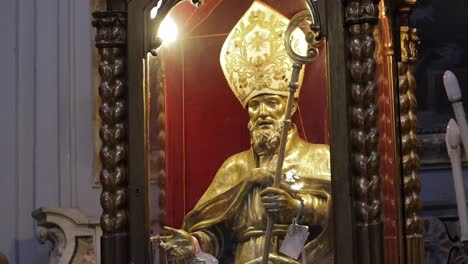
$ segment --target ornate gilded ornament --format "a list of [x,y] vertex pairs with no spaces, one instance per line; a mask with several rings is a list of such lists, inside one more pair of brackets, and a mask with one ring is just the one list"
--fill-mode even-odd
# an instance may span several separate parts
[[400,26],[401,52],[401,62],[398,62],[399,98],[400,106],[400,118],[402,153],[401,153],[403,162],[402,169],[404,187],[406,240],[407,250],[407,259],[408,263],[423,263],[424,259],[423,222],[420,215],[422,208],[422,204],[420,195],[421,183],[418,173],[420,168],[420,159],[418,153],[419,144],[416,132],[417,130],[417,118],[416,114],[417,102],[415,95],[416,85],[416,81],[414,77],[415,64],[417,57],[417,52],[419,43],[419,39],[415,30],[406,26]]
[[[220,61],[223,72],[230,87],[243,106],[245,107],[249,100],[259,94],[275,94],[287,96],[293,62],[288,55],[284,43],[285,32],[289,22],[287,18],[271,8],[259,2],[254,1],[252,5],[234,27],[228,36],[222,48],[220,56]],[[302,54],[307,54],[307,45],[305,34],[300,30],[295,30],[291,37],[291,42],[295,50],[305,51]],[[302,84],[303,72],[302,68],[299,80],[299,88]],[[299,94],[299,89],[295,94],[296,99]]]
[[411,28],[409,34],[410,32],[410,41],[408,46],[409,48],[409,61],[413,62],[417,62],[416,61],[418,57],[418,53],[420,42],[420,41],[417,30],[416,28]]

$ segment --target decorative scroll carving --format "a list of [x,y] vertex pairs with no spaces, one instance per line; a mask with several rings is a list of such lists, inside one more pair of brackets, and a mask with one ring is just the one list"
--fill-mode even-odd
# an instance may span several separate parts
[[[125,263],[128,257],[127,250],[128,225],[127,206],[127,108],[126,95],[127,85],[126,62],[126,32],[127,18],[125,12],[95,12],[93,25],[97,30],[95,40],[100,56],[99,71],[101,78],[101,83],[99,87],[99,92],[101,99],[101,104],[99,108],[99,113],[102,121],[99,133],[102,144],[100,151],[100,156],[102,164],[102,169],[100,175],[100,181],[102,185],[101,204],[103,211],[101,218],[101,226],[103,230],[103,255],[110,258],[109,263],[117,263],[112,260],[112,256],[119,258],[118,263]],[[111,251],[119,251],[118,255]],[[114,247],[119,244],[119,248]]]
[[99,225],[99,219],[91,218],[85,216],[78,210],[74,208],[40,208],[33,211],[32,215],[36,220],[39,227],[37,231],[37,239],[42,243],[48,241],[52,242],[52,248],[49,257],[49,263],[60,264],[79,262],[77,260],[83,257],[77,250],[78,246],[78,238],[87,237],[92,241],[91,245],[93,249],[94,255],[86,256],[91,259],[86,263],[99,263],[100,246],[98,242],[101,235],[101,229]]
[[[37,231],[37,238],[41,244],[45,244],[49,240],[52,244],[52,249],[49,256],[49,262],[52,263],[69,262],[73,256],[65,249],[67,245],[64,231],[56,226],[53,227],[45,228],[39,228]],[[74,246],[71,246],[72,250],[74,250]],[[63,253],[66,252],[66,254]]]
[[402,159],[402,169],[404,189],[405,211],[405,222],[407,263],[424,263],[423,228],[423,223],[420,214],[422,207],[420,192],[421,183],[418,174],[420,166],[418,151],[417,124],[416,109],[417,104],[415,96],[416,83],[413,75],[417,56],[417,47],[419,44],[419,39],[416,33],[416,29],[409,28],[408,26],[400,26],[401,62],[398,62],[399,93],[400,109],[400,124]]
[[356,215],[358,258],[359,263],[383,263],[382,206],[380,185],[381,179],[379,172],[378,142],[377,111],[377,85],[375,80],[376,70],[376,63],[374,58],[375,44],[373,33],[375,25],[378,21],[378,9],[377,4],[369,0],[360,1],[354,0],[347,3],[345,11],[345,22],[348,33],[349,61],[349,73],[351,93],[351,127],[350,136],[352,144],[352,164],[354,192],[354,204]]

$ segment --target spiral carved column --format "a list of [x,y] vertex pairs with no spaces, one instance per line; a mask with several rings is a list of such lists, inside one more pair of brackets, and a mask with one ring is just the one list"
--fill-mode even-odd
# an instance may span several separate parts
[[167,193],[166,146],[166,111],[165,102],[166,98],[165,87],[165,73],[162,56],[148,58],[151,70],[150,75],[150,82],[149,86],[151,90],[150,102],[152,107],[150,109],[150,125],[151,159],[153,162],[151,166],[151,180],[156,182],[158,187],[159,192],[157,201],[159,210],[158,215],[154,215],[155,224],[163,226],[166,225],[167,215],[167,202],[168,200]]
[[159,83],[157,91],[156,100],[157,123],[156,127],[157,135],[157,146],[158,150],[157,155],[157,180],[159,189],[159,193],[158,202],[160,212],[159,215],[160,224],[165,226],[167,217],[167,181],[166,158],[166,124],[165,101],[165,89],[164,72],[161,66],[160,75],[161,81],[157,83]]
[[374,57],[375,43],[373,34],[374,28],[378,21],[378,4],[368,0],[353,0],[347,2],[345,10],[345,23],[348,34],[349,61],[348,72],[351,94],[351,129],[350,133],[352,153],[351,162],[353,177],[354,203],[356,227],[357,257],[359,263],[368,264],[383,263],[383,237],[381,189],[381,179],[379,172],[378,144],[379,138],[377,122],[378,118],[377,103],[376,64]]
[[404,188],[405,216],[406,248],[407,263],[424,263],[423,221],[420,216],[422,205],[420,194],[421,183],[418,175],[420,164],[418,153],[417,124],[416,110],[417,104],[415,96],[416,83],[413,75],[416,61],[419,42],[416,29],[405,26],[400,27],[401,60],[398,64],[400,115],[400,125],[402,142],[401,144],[403,165],[402,169]]
[[102,190],[100,199],[103,212],[101,216],[101,225],[103,232],[101,240],[101,263],[128,263],[128,227],[127,204],[127,108],[126,95],[127,85],[126,62],[126,36],[127,16],[125,12],[112,12],[94,12],[93,26],[97,29],[95,40],[100,55],[99,70],[101,81],[99,88],[99,92],[101,99],[101,104],[99,108],[99,113],[102,121],[99,133],[102,144],[100,151],[100,156],[102,164],[102,169],[100,175],[100,181],[102,185]]

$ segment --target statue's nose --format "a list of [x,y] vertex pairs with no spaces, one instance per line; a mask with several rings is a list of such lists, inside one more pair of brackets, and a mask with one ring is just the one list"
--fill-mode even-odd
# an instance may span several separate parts
[[267,114],[269,114],[265,104],[263,103],[262,102],[259,106],[259,117],[265,117],[269,115]]

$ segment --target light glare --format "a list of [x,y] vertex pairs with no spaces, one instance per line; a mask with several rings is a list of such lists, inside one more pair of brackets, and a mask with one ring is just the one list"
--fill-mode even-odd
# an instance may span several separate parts
[[163,45],[167,45],[173,42],[177,39],[178,31],[177,26],[174,21],[171,17],[167,16],[162,22],[159,28],[158,33],[158,37],[162,39],[163,43]]

